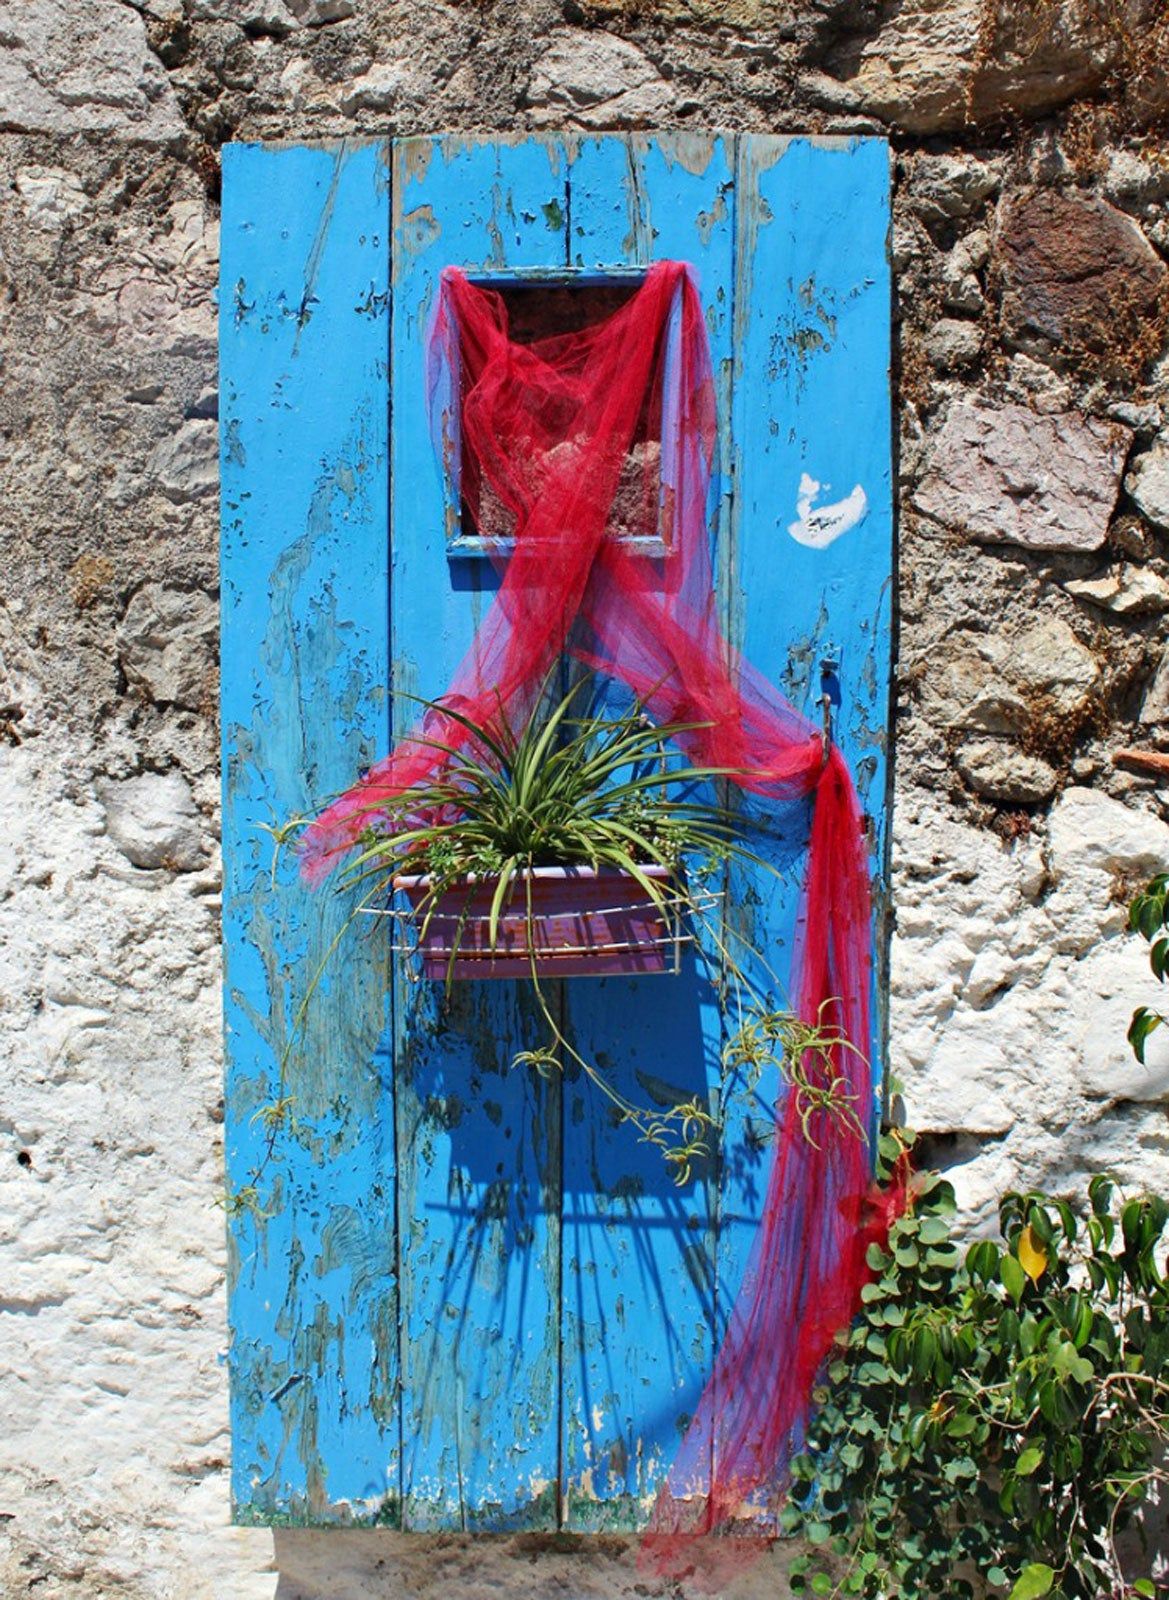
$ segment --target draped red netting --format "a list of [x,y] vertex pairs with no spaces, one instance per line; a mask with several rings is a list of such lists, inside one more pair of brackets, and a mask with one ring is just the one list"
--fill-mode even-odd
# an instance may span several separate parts
[[[848,1087],[861,1126],[874,1124],[870,1069],[870,887],[862,820],[846,761],[775,687],[732,650],[718,625],[706,512],[716,433],[714,391],[703,311],[693,272],[683,263],[665,261],[650,268],[639,288],[613,314],[581,330],[520,344],[511,337],[505,299],[450,268],[444,272],[429,335],[429,395],[438,441],[446,449],[451,429],[439,413],[454,395],[461,442],[461,493],[476,524],[505,522],[510,541],[495,554],[501,586],[442,702],[475,722],[490,723],[501,707],[517,726],[564,650],[633,689],[657,722],[701,723],[683,739],[693,762],[732,770],[742,787],[778,805],[812,801],[811,833],[793,963],[792,994],[801,1019],[840,1030],[832,1070]],[[804,1122],[790,1092],[778,1108],[776,1149],[761,1225],[714,1367],[654,1512],[648,1545],[654,1561],[668,1566],[685,1538],[726,1525],[778,1486],[804,1426],[816,1371],[858,1306],[867,1246],[887,1226],[888,1211],[873,1194],[868,1143],[827,1110]],[[316,881],[412,786],[424,780],[470,737],[463,724],[437,709],[312,823],[302,841],[304,870]],[[655,532],[662,553],[640,553],[634,540],[606,536],[618,526]]]

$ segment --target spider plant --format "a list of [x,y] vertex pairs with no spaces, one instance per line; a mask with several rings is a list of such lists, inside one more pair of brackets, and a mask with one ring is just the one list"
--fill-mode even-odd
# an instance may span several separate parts
[[651,864],[677,874],[688,857],[723,859],[741,850],[735,815],[714,797],[703,797],[695,788],[729,774],[729,768],[676,764],[675,740],[708,724],[688,721],[653,725],[638,702],[621,716],[570,715],[583,685],[578,682],[543,716],[538,708],[516,732],[501,711],[491,725],[481,725],[446,705],[425,703],[461,727],[467,737],[462,748],[424,737],[446,760],[432,781],[412,788],[370,835],[344,877],[349,888],[379,877],[388,891],[395,877],[422,875],[429,880],[420,909],[424,926],[438,899],[470,878],[496,879],[489,920],[489,945],[495,946],[500,914],[523,873],[540,866],[610,867],[627,873],[659,907],[671,899],[671,888],[644,872]]
[[[313,996],[342,936],[360,911],[385,905],[400,877],[421,877],[427,885],[415,904],[420,939],[443,896],[482,879],[494,880],[488,936],[494,946],[501,914],[517,893],[531,922],[530,869],[543,866],[611,867],[627,874],[661,910],[680,911],[702,937],[695,940],[700,959],[710,963],[725,1009],[738,1012],[722,1052],[727,1073],[746,1072],[746,1092],[753,1096],[765,1066],[775,1066],[797,1100],[806,1136],[814,1141],[813,1116],[826,1112],[858,1136],[861,1131],[837,1062],[846,1042],[822,1015],[816,1024],[805,1023],[772,997],[782,986],[762,955],[728,924],[707,914],[710,899],[700,885],[736,858],[775,871],[744,843],[742,817],[719,800],[719,780],[733,775],[730,769],[685,763],[675,741],[707,724],[686,721],[653,725],[638,702],[622,715],[577,714],[584,684],[578,683],[545,711],[546,695],[518,730],[501,711],[484,726],[442,703],[419,702],[465,735],[461,744],[415,735],[442,757],[435,776],[405,793],[393,809],[371,822],[357,856],[344,871],[337,886],[352,895],[354,909],[313,975],[281,1057],[276,1108],[286,1115],[288,1061]],[[659,1148],[677,1183],[688,1182],[696,1162],[708,1154],[716,1121],[698,1099],[665,1108],[634,1105],[568,1039],[541,984],[530,937],[531,981],[548,1038],[515,1054],[512,1063],[548,1076],[575,1062],[645,1142]],[[763,991],[746,973],[733,941],[765,972]],[[305,823],[300,818],[273,832],[277,855]],[[670,877],[650,876],[645,869],[666,868]]]
[[[480,724],[447,705],[424,703],[465,735],[461,744],[423,738],[443,758],[436,776],[405,794],[392,812],[378,821],[344,876],[343,885],[390,897],[396,879],[423,878],[425,886],[414,908],[421,940],[443,898],[486,878],[494,881],[487,926],[489,948],[495,948],[501,915],[517,891],[532,923],[530,870],[543,866],[607,868],[626,873],[662,913],[699,910],[684,881],[687,862],[708,871],[735,854],[744,854],[736,816],[719,800],[714,786],[730,769],[680,762],[676,740],[709,724],[678,722],[654,725],[638,701],[622,715],[577,714],[583,683],[578,682],[545,712],[540,705],[517,730],[500,709],[490,724]],[[693,1100],[666,1110],[639,1107],[627,1100],[566,1036],[540,985],[533,940],[529,935],[530,976],[549,1037],[547,1044],[517,1053],[514,1063],[550,1073],[567,1059],[578,1065],[647,1141],[661,1148],[679,1183],[686,1181],[714,1123],[709,1111]],[[456,927],[447,980],[458,952],[461,929]],[[664,869],[669,876],[651,875],[646,868]]]

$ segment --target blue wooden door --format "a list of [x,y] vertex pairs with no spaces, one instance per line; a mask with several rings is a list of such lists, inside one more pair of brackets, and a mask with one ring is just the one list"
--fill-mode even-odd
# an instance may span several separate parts
[[[490,601],[495,577],[460,523],[456,472],[431,446],[422,345],[442,266],[453,263],[506,286],[621,282],[656,258],[688,259],[698,270],[718,387],[720,459],[709,508],[725,631],[810,715],[827,689],[870,822],[882,950],[892,549],[889,392],[888,159],[883,141],[637,135],[387,141],[311,148],[230,146],[225,157],[222,285],[223,679],[227,1104],[235,1512],[239,1520],[383,1521],[410,1528],[633,1528],[644,1519],[707,1378],[759,1215],[770,1159],[764,1118],[723,1067],[716,953],[674,977],[567,981],[558,1000],[566,1029],[639,1102],[701,1096],[724,1123],[718,1154],[678,1190],[663,1167],[577,1078],[548,1081],[508,1067],[537,1025],[524,985],[496,981],[440,988],[415,982],[376,919],[348,928],[341,898],[303,887],[270,831],[346,786],[413,716],[407,695],[441,694]],[[796,815],[775,847],[780,877],[737,874],[727,883],[726,935],[747,935],[783,967],[790,947],[807,820]]]

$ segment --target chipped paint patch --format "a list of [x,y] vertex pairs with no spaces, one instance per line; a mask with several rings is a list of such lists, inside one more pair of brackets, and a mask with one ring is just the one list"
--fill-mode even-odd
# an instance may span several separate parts
[[704,246],[709,246],[711,234],[716,226],[727,219],[728,210],[725,192],[721,187],[713,206],[707,211],[699,211],[697,218],[697,227],[699,236]]
[[715,158],[717,146],[722,136],[713,134],[683,132],[663,135],[656,142],[668,165],[677,164],[692,176],[701,177],[707,173]]
[[401,222],[400,237],[404,249],[413,254],[420,254],[435,244],[441,236],[441,229],[435,218],[433,206],[428,203],[414,208],[403,216]]
[[427,177],[435,149],[435,140],[430,137],[420,137],[396,141],[395,148],[399,155],[402,178],[407,183],[423,184]]
[[863,520],[868,510],[868,499],[862,486],[857,484],[847,496],[835,502],[817,507],[816,502],[822,493],[830,489],[832,485],[822,485],[805,471],[801,477],[796,507],[797,520],[788,525],[788,533],[798,543],[810,549],[824,549]]

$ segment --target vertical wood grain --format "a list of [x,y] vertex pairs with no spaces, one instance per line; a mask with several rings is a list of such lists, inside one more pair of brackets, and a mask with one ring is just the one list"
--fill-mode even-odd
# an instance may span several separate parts
[[[566,1521],[575,1530],[638,1527],[668,1471],[710,1368],[713,1350],[715,1165],[702,1163],[683,1186],[675,1187],[659,1151],[640,1143],[633,1127],[616,1122],[600,1094],[571,1070],[565,1088],[563,1376]],[[733,153],[722,139],[631,135],[577,141],[569,174],[572,266],[592,270],[681,258],[697,268],[725,417],[730,356],[733,237]],[[720,1020],[710,976],[691,951],[680,976],[605,979],[567,984],[566,1020],[576,1048],[601,1067],[625,1096],[639,1105],[660,1106],[694,1097],[718,1111]],[[724,481],[715,484],[709,511],[712,540],[725,519]],[[620,685],[607,685],[606,702],[614,711],[626,709],[630,698]],[[688,1489],[703,1491],[704,1473]]]
[[[509,1064],[515,1051],[544,1043],[543,1026],[522,983],[497,981],[457,983],[448,1001],[440,984],[413,981],[405,963],[394,962],[401,1238],[404,1519],[407,1528],[553,1527],[557,1517],[560,1086]],[[407,139],[394,146],[393,513],[392,617],[394,688],[430,698],[444,693],[491,600],[497,582],[488,561],[448,555],[447,486],[429,436],[424,377],[424,334],[443,265],[482,270],[562,266],[565,254],[566,197],[564,156],[555,141]],[[397,699],[394,731],[403,733],[418,716],[414,703]]]
[[[889,351],[890,310],[888,145],[881,139],[819,140],[750,135],[739,140],[732,422],[734,491],[726,606],[731,635],[747,657],[815,722],[823,686],[839,697],[833,725],[872,825],[871,859],[875,883],[875,947],[881,972],[886,942],[889,688],[893,559],[893,522]],[[728,1084],[718,1248],[718,1298],[720,1325],[734,1300],[757,1227],[771,1161],[769,1102],[778,1089],[772,1074],[753,1107],[740,1084]],[[735,868],[730,883],[731,929],[763,955],[786,984],[806,849],[807,813],[796,810],[766,849],[777,873]],[[810,480],[817,486],[812,511],[864,493],[865,512],[825,548],[806,548],[792,536]],[[872,1070],[879,1078],[884,1029],[878,1004],[871,1047]]]
[[[661,1160],[571,1070],[563,1086],[509,1066],[513,1053],[544,1040],[525,984],[459,983],[449,1000],[390,957],[383,925],[345,932],[282,1081],[279,1066],[304,984],[346,918],[340,898],[303,889],[287,856],[271,879],[269,826],[312,809],[389,746],[387,689],[395,690],[394,734],[415,720],[410,694],[441,695],[489,604],[496,582],[488,561],[449,552],[456,501],[428,433],[423,342],[441,268],[581,273],[683,258],[698,268],[714,360],[721,440],[709,519],[724,623],[736,646],[812,715],[830,661],[840,699],[835,726],[872,820],[878,974],[883,974],[892,570],[887,146],[882,141],[575,134],[544,138],[416,138],[315,148],[231,146],[225,154],[222,282],[223,674],[228,1181],[238,1187],[264,1156],[260,1109],[283,1091],[295,1097],[258,1186],[260,1210],[231,1223],[234,1498],[238,1520],[388,1521],[416,1529],[636,1528],[664,1478],[708,1374],[759,1220],[771,1157],[772,1078],[753,1104],[721,1061],[725,1034],[710,974],[693,958],[680,977],[573,981],[550,988],[572,1040],[639,1103],[698,1095],[725,1118],[717,1159],[675,1190]],[[767,844],[780,873],[731,873],[725,931],[754,945],[786,983],[808,820],[799,810]],[[813,510],[864,491],[865,514],[823,550],[793,540],[804,477],[818,483]]]
[[[387,745],[387,300],[389,217],[387,148],[377,143],[309,149],[230,146],[225,151],[221,287],[222,601],[226,1089],[225,1128],[229,1188],[239,1189],[259,1163],[257,1211],[241,1213],[230,1226],[233,1489],[236,1520],[394,1520],[398,1498],[397,1341],[392,1076],[385,1032],[384,950],[365,928],[345,931],[281,1078],[280,1065],[307,985],[346,916],[335,896],[305,889],[287,852],[273,879],[271,826],[310,811]],[[268,1162],[260,1110],[283,1093],[293,1098]]]

